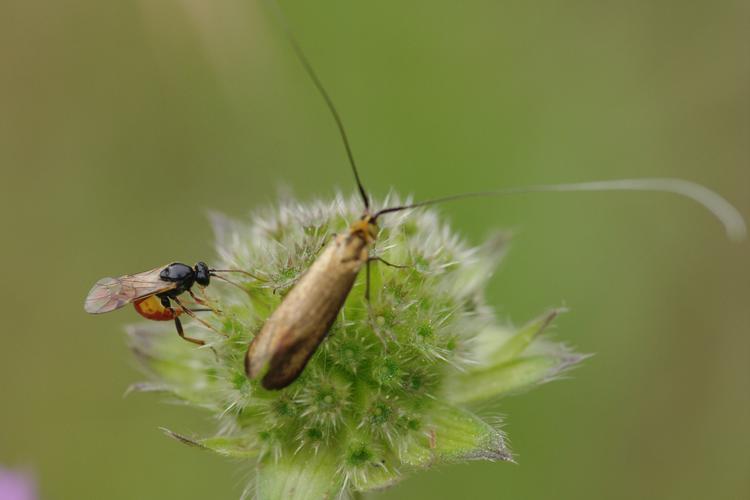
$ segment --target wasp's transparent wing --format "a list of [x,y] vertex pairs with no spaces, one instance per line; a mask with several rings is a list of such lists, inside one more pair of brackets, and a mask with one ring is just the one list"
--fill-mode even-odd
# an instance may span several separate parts
[[127,275],[116,278],[107,277],[96,282],[90,291],[85,301],[84,308],[87,313],[98,314],[109,312],[141,298],[174,289],[177,283],[164,281],[160,277],[160,273],[167,266],[162,266],[152,270],[132,275]]

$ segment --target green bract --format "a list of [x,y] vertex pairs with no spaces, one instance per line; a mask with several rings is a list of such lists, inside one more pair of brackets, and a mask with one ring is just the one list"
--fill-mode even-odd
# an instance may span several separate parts
[[373,262],[370,305],[364,301],[364,271],[359,278],[329,334],[298,380],[282,391],[268,391],[244,375],[244,357],[249,341],[331,237],[360,216],[361,200],[339,198],[331,203],[299,204],[289,200],[242,223],[215,216],[220,268],[247,269],[262,280],[233,276],[240,288],[215,280],[204,294],[217,311],[202,316],[216,331],[191,320],[186,328],[188,335],[207,340],[202,349],[179,339],[170,326],[151,322],[130,328],[132,347],[150,375],[151,381],[135,385],[133,389],[165,391],[188,403],[212,412],[218,423],[217,435],[201,438],[165,431],[182,442],[228,456],[249,459],[258,473],[246,493],[257,498],[319,498],[389,487],[410,472],[438,464],[474,460],[512,460],[497,419],[485,420],[471,410],[480,406],[485,410],[501,398],[550,380],[583,358],[561,345],[543,339],[538,336],[558,311],[550,311],[517,331],[498,324],[482,293],[504,250],[504,238],[496,236],[480,247],[470,247],[442,222],[435,211],[420,210],[389,214],[379,220],[382,229],[372,254],[411,268],[400,269]]

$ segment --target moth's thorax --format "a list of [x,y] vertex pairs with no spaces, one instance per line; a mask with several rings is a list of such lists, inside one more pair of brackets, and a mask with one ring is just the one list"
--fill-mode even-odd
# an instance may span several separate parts
[[370,244],[367,238],[363,236],[361,232],[350,232],[352,231],[338,235],[335,240],[333,251],[335,255],[334,260],[344,267],[352,267],[352,271],[356,272],[359,268],[367,259],[369,255],[369,248]]
[[377,223],[373,216],[366,212],[359,220],[351,224],[348,232],[352,235],[356,235],[365,241],[367,245],[372,244],[377,238],[379,230]]

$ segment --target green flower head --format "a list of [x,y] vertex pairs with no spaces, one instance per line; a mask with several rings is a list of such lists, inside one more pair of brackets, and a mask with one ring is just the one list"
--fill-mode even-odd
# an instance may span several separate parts
[[475,413],[479,407],[486,416],[502,398],[553,379],[584,357],[539,335],[560,310],[549,311],[518,330],[499,324],[484,297],[484,289],[505,250],[506,238],[498,234],[479,247],[468,246],[433,210],[415,210],[385,215],[372,253],[405,269],[372,262],[370,303],[364,300],[365,272],[361,273],[328,335],[297,380],[281,391],[269,391],[245,375],[244,358],[249,343],[268,317],[334,234],[346,231],[349,223],[361,215],[361,199],[337,197],[333,202],[299,203],[288,199],[257,214],[247,222],[214,216],[220,267],[247,270],[259,279],[231,277],[236,287],[217,281],[202,293],[212,311],[186,324],[186,335],[207,341],[203,348],[181,341],[168,326],[151,322],[130,328],[131,347],[144,366],[151,380],[133,386],[135,390],[167,392],[178,399],[213,413],[218,426],[214,436],[198,437],[166,432],[180,441],[227,456],[245,458],[255,470],[255,479],[245,494],[257,498],[329,498],[382,488],[396,483],[409,473],[439,464],[476,460],[509,461],[513,459],[496,417],[488,420]]

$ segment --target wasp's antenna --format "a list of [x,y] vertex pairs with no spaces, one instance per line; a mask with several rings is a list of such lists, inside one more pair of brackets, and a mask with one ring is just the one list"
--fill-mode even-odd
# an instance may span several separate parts
[[212,276],[219,276],[213,273],[240,273],[250,277],[258,281],[267,281],[254,274],[244,270],[230,269],[212,269],[208,269]]
[[326,90],[306,55],[298,42],[281,9],[276,0],[266,0],[267,5],[268,4],[285,34],[297,57],[316,88],[324,100],[337,125],[357,184],[358,189],[362,197],[366,211],[370,206],[370,201],[361,181],[355,161],[350,143],[342,120],[334,104],[332,99]]
[[234,286],[238,288],[244,292],[248,293],[248,290],[239,284],[220,275],[211,275],[215,278],[225,282]]
[[680,195],[688,198],[700,204],[717,218],[724,226],[728,237],[732,240],[739,241],[745,239],[747,235],[747,229],[744,219],[737,209],[717,193],[699,184],[681,179],[667,178],[653,178],[651,179],[628,179],[561,184],[537,185],[522,187],[515,187],[492,191],[474,192],[443,197],[405,205],[385,208],[378,211],[372,216],[375,220],[381,215],[464,198],[498,196],[536,192],[570,192],[593,191],[645,191],[666,192]]

